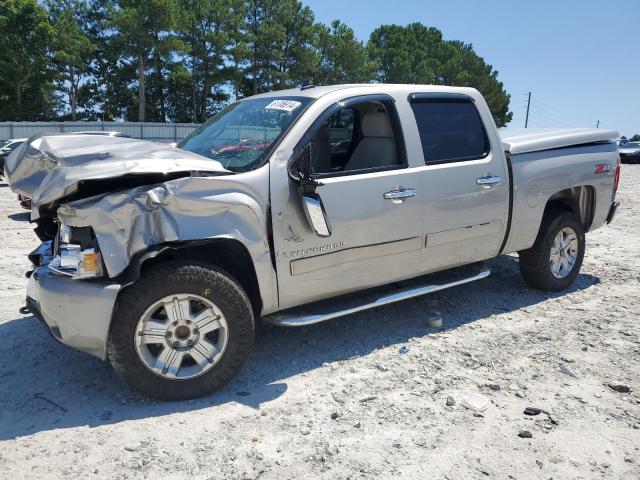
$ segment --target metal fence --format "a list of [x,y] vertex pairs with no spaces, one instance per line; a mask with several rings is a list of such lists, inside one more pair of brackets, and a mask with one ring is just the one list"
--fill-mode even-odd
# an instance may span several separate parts
[[59,133],[82,131],[117,131],[134,138],[157,141],[166,143],[177,142],[199,127],[199,124],[191,123],[164,123],[142,122],[0,122],[0,139],[19,138],[29,137],[42,132]]

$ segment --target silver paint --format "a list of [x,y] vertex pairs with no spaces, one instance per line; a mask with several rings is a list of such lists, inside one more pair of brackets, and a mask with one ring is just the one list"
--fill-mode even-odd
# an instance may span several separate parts
[[106,359],[107,337],[114,305],[121,286],[110,282],[73,280],[67,277],[54,274],[47,266],[37,268],[28,280],[27,295],[37,302],[44,321],[57,339],[65,344],[102,359]]
[[[34,199],[33,219],[39,215],[38,207],[62,201],[56,214],[68,226],[92,226],[111,279],[125,271],[133,256],[153,246],[169,242],[208,239],[232,239],[241,242],[250,253],[257,275],[265,315],[310,302],[497,256],[507,227],[509,180],[504,148],[511,151],[514,183],[513,218],[505,253],[530,247],[535,240],[547,199],[561,190],[584,185],[595,190],[596,208],[591,230],[603,225],[613,198],[612,189],[617,149],[614,143],[551,150],[581,142],[607,140],[610,131],[561,132],[556,134],[527,132],[500,138],[485,100],[475,89],[417,85],[347,85],[272,93],[261,96],[293,94],[316,98],[278,145],[268,164],[252,172],[228,175],[218,162],[162,144],[123,138],[61,135],[34,137],[6,161],[12,189]],[[318,187],[332,231],[329,239],[317,236],[306,221],[298,190],[288,178],[287,164],[297,143],[324,110],[350,97],[383,93],[393,96],[402,125],[408,165],[403,169],[328,178]],[[47,267],[40,267],[29,281],[28,294],[38,301],[46,322],[58,331],[63,342],[104,359],[110,321],[120,285],[103,281],[78,281],[54,275]],[[491,151],[485,159],[425,166],[416,123],[408,99],[409,94],[425,92],[462,93],[472,98],[487,129]],[[117,178],[129,174],[185,172],[185,177],[64,203],[64,198],[77,191],[80,180]],[[361,260],[362,247],[385,243],[402,245],[410,238],[421,238],[417,249],[378,249],[386,254]],[[328,258],[324,269],[321,258],[299,275],[293,275],[290,262],[320,254]],[[403,189],[416,193],[397,204],[383,194]],[[270,221],[273,227],[275,270],[272,265],[268,235]],[[605,163],[611,167],[608,173],[594,175],[595,165]],[[350,261],[336,262],[329,258],[336,252]],[[478,179],[501,177],[489,187]]]
[[33,207],[32,218],[39,218],[38,206],[43,206],[77,192],[79,181],[106,179],[138,174],[153,173],[166,174],[176,172],[226,172],[219,162],[211,159],[164,144],[127,138],[91,135],[47,135],[34,136],[20,147],[20,151],[6,160],[5,169],[10,179],[11,187],[16,193],[32,198]]
[[253,171],[226,176],[182,178],[155,185],[138,187],[133,189],[84,199],[61,205],[58,210],[58,218],[67,226],[91,226],[95,233],[109,277],[118,276],[126,269],[134,255],[152,246],[170,242],[206,239],[233,239],[241,242],[248,250],[256,270],[264,311],[272,311],[277,307],[276,278],[271,263],[267,234],[268,166]]

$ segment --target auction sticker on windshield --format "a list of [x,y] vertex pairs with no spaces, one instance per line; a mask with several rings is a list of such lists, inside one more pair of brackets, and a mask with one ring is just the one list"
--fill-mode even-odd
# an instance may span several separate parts
[[296,101],[292,100],[274,100],[265,107],[265,109],[269,109],[282,110],[287,112],[291,112],[300,106],[301,102]]

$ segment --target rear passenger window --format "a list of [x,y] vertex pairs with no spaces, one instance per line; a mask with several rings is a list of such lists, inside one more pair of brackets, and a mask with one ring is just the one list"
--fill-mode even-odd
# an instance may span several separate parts
[[471,100],[461,99],[418,98],[411,101],[411,106],[416,119],[426,164],[478,159],[486,156],[489,151],[489,142],[483,124],[475,106]]

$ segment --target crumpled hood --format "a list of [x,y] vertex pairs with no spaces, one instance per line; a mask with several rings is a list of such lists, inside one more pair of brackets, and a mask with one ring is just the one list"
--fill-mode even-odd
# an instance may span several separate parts
[[24,196],[31,197],[34,208],[34,216],[37,217],[38,206],[45,206],[77,192],[79,183],[88,180],[108,179],[139,174],[169,174],[179,172],[227,172],[219,162],[188,151],[181,150],[165,144],[122,137],[112,137],[96,135],[84,135],[63,134],[59,135],[40,135],[31,138],[10,155],[5,162],[5,171],[12,190]]

